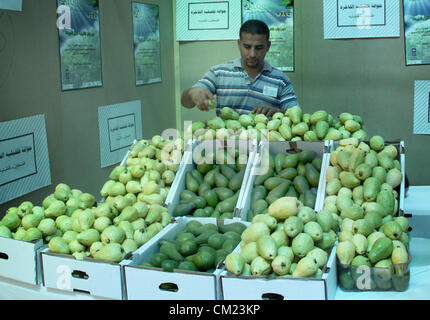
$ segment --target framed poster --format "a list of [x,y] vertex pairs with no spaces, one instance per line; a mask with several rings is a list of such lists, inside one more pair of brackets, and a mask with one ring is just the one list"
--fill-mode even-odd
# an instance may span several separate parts
[[405,50],[406,64],[407,66],[411,65],[430,64],[430,2],[426,0],[403,0],[405,44]]
[[137,85],[141,85],[162,82],[160,45],[160,34],[159,7],[158,5],[133,2],[132,7],[133,20],[134,46],[135,80]]
[[294,71],[294,0],[242,0],[243,11],[242,9],[243,22],[253,19],[261,20],[267,24],[270,30],[270,34],[271,46],[269,51],[266,56],[266,60],[273,66],[283,71]]
[[3,9],[17,11],[22,11],[22,0],[0,0],[0,10]]
[[220,40],[237,40],[239,37],[239,32],[241,24],[241,1],[237,0],[182,0],[176,2],[176,41]]
[[98,112],[100,147],[101,168],[103,168],[121,162],[130,147],[135,139],[139,140],[142,139],[142,128],[141,105],[141,101],[139,100],[99,107]]
[[354,0],[324,0],[323,6],[324,16],[324,39],[366,38],[400,37],[399,24],[399,20],[400,10],[399,1],[385,0],[374,0],[370,1]]
[[414,86],[414,117],[413,134],[430,134],[430,80],[416,80]]
[[0,123],[0,203],[4,203],[11,200],[51,184],[50,165],[46,132],[45,115],[35,115],[37,116],[28,117]]
[[77,89],[102,86],[102,71],[99,14],[99,0],[57,0],[57,12],[59,16],[57,24],[59,35],[59,44],[61,71],[61,85],[63,91]]

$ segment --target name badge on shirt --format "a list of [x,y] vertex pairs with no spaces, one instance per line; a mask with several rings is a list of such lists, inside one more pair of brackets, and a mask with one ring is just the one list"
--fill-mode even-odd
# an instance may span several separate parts
[[264,95],[272,97],[277,97],[277,93],[278,89],[277,87],[265,86],[264,85],[263,93]]

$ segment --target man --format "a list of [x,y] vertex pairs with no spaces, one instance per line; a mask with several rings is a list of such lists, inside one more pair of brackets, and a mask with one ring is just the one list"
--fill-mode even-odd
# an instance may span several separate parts
[[292,85],[288,77],[281,71],[271,66],[265,59],[266,55],[270,48],[270,31],[264,22],[257,20],[248,20],[241,26],[238,46],[241,57],[230,62],[212,67],[195,85],[182,93],[181,102],[184,107],[189,108],[196,107],[203,111],[210,111],[210,102],[214,100],[214,95],[217,95],[217,115],[222,108],[227,106],[234,109],[240,114],[252,112],[264,114],[269,117],[278,112],[283,112],[290,107],[298,105],[297,99]]

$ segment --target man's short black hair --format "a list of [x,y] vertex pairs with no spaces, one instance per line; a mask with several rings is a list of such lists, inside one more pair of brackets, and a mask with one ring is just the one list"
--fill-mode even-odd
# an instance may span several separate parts
[[247,20],[246,22],[242,24],[239,35],[241,36],[243,32],[247,33],[256,34],[262,34],[266,35],[268,41],[270,37],[270,32],[268,26],[263,21],[257,20]]

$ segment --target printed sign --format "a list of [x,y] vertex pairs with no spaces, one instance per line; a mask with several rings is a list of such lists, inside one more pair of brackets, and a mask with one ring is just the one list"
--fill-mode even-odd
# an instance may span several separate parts
[[405,47],[406,65],[413,65],[430,64],[430,6],[428,1],[424,0],[403,0],[404,8],[404,21],[405,43]]
[[261,20],[268,25],[270,32],[271,47],[265,58],[271,65],[283,71],[294,71],[294,0],[245,0],[242,2],[243,6],[243,22],[253,19]]
[[22,0],[0,0],[0,10],[3,9],[17,11],[22,11]]
[[176,2],[176,41],[183,41],[208,40],[237,40],[239,37],[239,32],[241,24],[241,1],[233,0],[213,1],[203,0],[182,0]]
[[399,37],[400,33],[400,9],[398,1],[376,0],[365,1],[363,0],[324,0],[323,6],[324,10],[324,39],[331,39],[354,38],[370,38],[393,37]]
[[9,121],[0,123],[0,203],[6,202],[51,184],[49,158],[44,114],[36,116]]
[[101,55],[100,32],[99,13],[98,0],[57,0],[57,12],[59,16],[57,22],[57,26],[59,34],[60,49],[61,77],[62,90],[68,90],[102,86],[102,72]]
[[421,80],[415,81],[414,96],[414,128],[413,134],[430,134],[430,80]]
[[161,82],[162,78],[161,71],[160,35],[159,24],[159,6],[151,4],[132,3],[133,17],[134,43],[134,55],[136,82],[136,85],[140,85]]
[[119,163],[124,157],[134,141],[142,139],[142,128],[141,105],[141,101],[135,101],[99,107],[98,111],[99,121],[100,146],[101,162],[101,168]]

